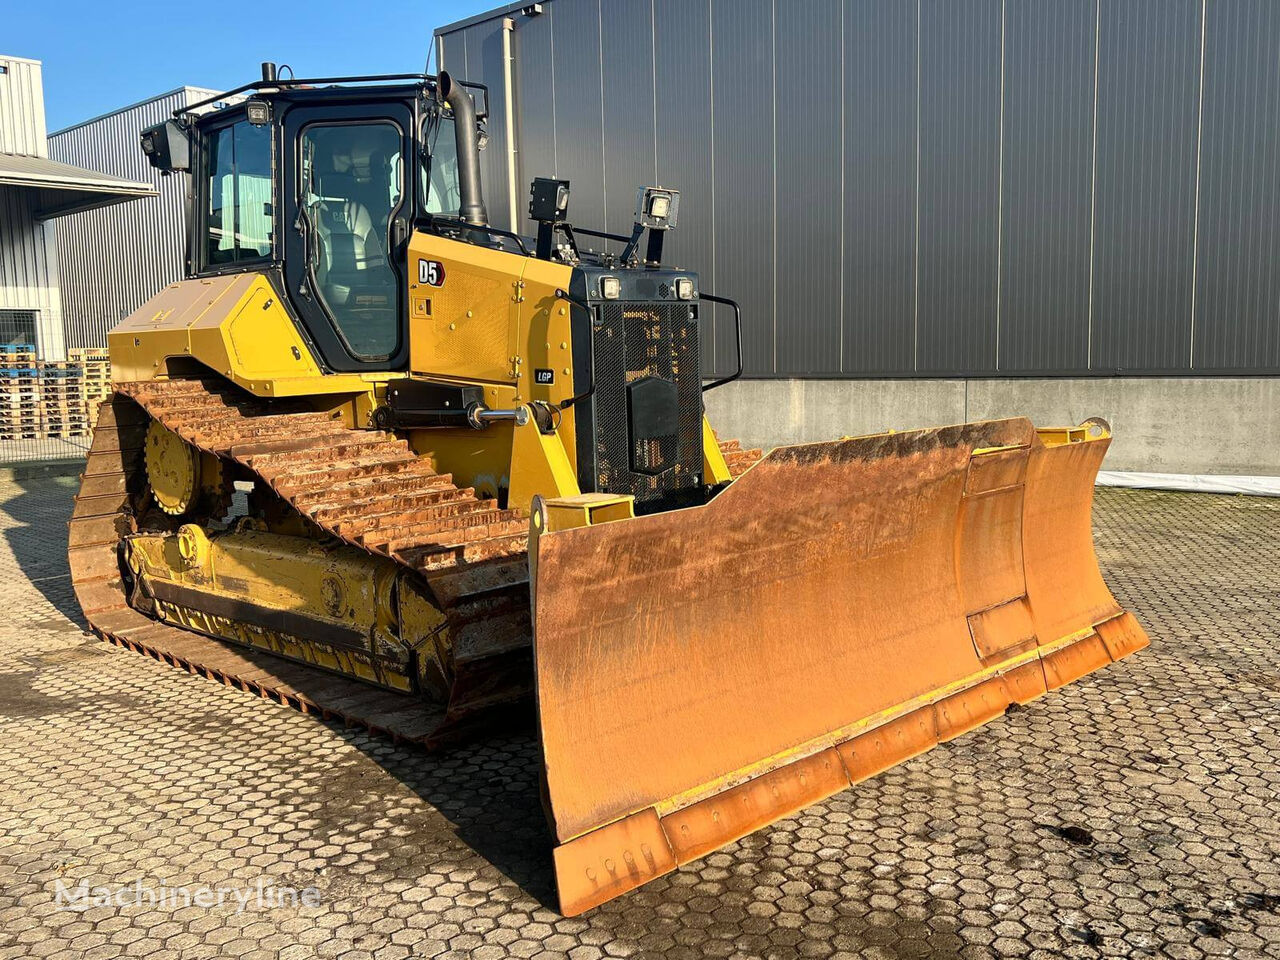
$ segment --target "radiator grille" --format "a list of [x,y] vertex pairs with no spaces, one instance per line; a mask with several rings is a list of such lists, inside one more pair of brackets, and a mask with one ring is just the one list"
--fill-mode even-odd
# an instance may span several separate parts
[[[596,491],[634,494],[638,506],[654,508],[676,505],[702,486],[701,383],[696,306],[686,303],[617,302],[598,306],[594,336],[596,374]],[[631,388],[648,377],[674,384],[677,412],[670,434],[640,438],[632,436]]]

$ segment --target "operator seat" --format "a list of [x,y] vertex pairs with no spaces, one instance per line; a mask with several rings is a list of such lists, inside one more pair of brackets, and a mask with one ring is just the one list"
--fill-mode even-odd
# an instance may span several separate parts
[[319,258],[316,267],[316,277],[327,302],[334,306],[345,305],[353,288],[370,278],[364,275],[369,271],[376,271],[384,258],[375,223],[366,206],[357,199],[360,190],[356,177],[340,169],[343,159],[329,155],[317,157],[316,188],[320,198],[316,206],[316,226],[318,237]]
[[393,183],[391,162],[383,150],[373,149],[367,159],[367,176],[363,178],[358,188],[360,192],[359,197],[371,213],[379,237],[386,237],[391,213],[400,200],[398,196],[392,197],[388,185]]

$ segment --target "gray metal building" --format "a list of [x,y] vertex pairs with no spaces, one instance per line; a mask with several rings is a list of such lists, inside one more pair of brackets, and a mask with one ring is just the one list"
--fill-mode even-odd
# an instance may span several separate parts
[[46,143],[41,63],[31,59],[0,55],[0,344],[31,343],[43,359],[57,360],[65,356],[58,262],[50,220],[74,212],[147,196],[152,192],[149,185],[50,160]]
[[[436,59],[442,67],[489,86],[492,104],[484,187],[496,223],[522,222],[529,179],[550,174],[572,180],[571,219],[617,232],[630,226],[635,186],[655,182],[684,191],[670,257],[701,272],[707,288],[743,302],[746,380],[707,396],[721,430],[761,444],[1021,413],[1045,424],[1105,415],[1117,429],[1111,467],[1130,470],[1280,474],[1280,272],[1273,261],[1280,234],[1280,5],[1268,0],[550,0],[512,5],[437,30]],[[723,373],[734,363],[731,331],[722,314],[704,344],[708,372]]]
[[96,209],[62,218],[56,228],[64,322],[68,347],[104,347],[108,330],[170,282],[183,278],[184,266],[187,174],[164,175],[150,166],[139,146],[140,131],[171,117],[173,111],[217,95],[217,91],[185,86],[58,131],[49,136],[49,153],[54,159],[153,186],[155,194],[147,199],[127,205]]

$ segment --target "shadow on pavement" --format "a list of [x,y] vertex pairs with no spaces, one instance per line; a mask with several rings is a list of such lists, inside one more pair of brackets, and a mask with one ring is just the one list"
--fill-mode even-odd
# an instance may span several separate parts
[[[10,519],[2,534],[20,570],[45,599],[61,614],[83,631],[87,626],[72,589],[67,560],[68,528],[73,498],[80,482],[74,476],[41,476],[0,483],[0,516]],[[50,496],[55,490],[60,495]]]
[[[556,907],[550,837],[539,798],[540,757],[531,710],[497,737],[489,737],[436,752],[392,743],[333,721],[327,725],[438,812],[441,817],[399,825],[415,839],[403,853],[459,857],[461,843],[496,868],[525,892],[552,910]],[[88,626],[73,593],[67,561],[68,523],[79,479],[69,476],[47,476],[0,482],[0,525],[8,521],[1,533],[22,574],[60,615],[82,630]],[[362,686],[264,654],[177,631],[175,653],[186,642],[217,647],[240,664],[218,664],[239,675],[276,674],[302,694],[324,703],[335,683],[364,691]],[[354,791],[340,786],[352,778],[336,777],[332,786],[343,794],[326,805],[327,830],[367,832],[373,822],[383,817],[384,798],[377,792]]]
[[[338,732],[377,765],[437,811],[441,817],[407,823],[421,852],[433,858],[473,859],[477,870],[486,862],[547,909],[559,912],[552,860],[552,839],[540,801],[541,757],[534,730],[530,724],[523,729],[434,752],[394,746],[349,729]],[[374,808],[362,817],[345,801],[335,805],[340,817],[356,812],[352,825],[369,818],[385,817],[385,797],[371,797]],[[465,845],[477,857],[469,858],[459,845]],[[395,853],[390,864],[383,865],[383,869],[394,867]]]

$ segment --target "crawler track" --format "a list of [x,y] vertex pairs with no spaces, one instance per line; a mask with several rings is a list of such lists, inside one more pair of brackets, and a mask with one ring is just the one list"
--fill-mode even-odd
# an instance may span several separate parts
[[[397,739],[437,746],[530,701],[532,682],[526,518],[453,483],[393,433],[347,428],[340,420],[298,404],[259,400],[221,381],[177,380],[122,384],[102,406],[70,526],[70,568],[77,597],[94,632],[109,641],[292,706]],[[121,539],[139,528],[136,510],[144,492],[143,445],[148,421],[153,418],[198,448],[246,469],[322,532],[411,568],[422,577],[448,617],[454,650],[455,682],[447,708],[258,652],[225,644],[151,619],[129,607],[117,553]],[[760,458],[760,453],[728,440],[719,444],[735,477]]]

